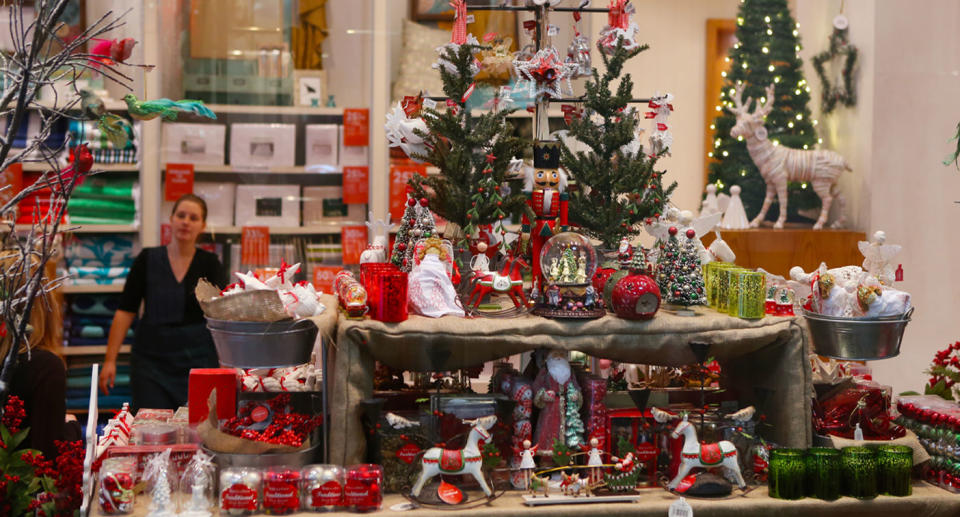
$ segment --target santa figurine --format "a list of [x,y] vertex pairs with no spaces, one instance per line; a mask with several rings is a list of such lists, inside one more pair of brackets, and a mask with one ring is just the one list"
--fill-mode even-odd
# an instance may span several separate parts
[[565,191],[567,184],[566,174],[559,169],[560,150],[557,142],[543,141],[534,145],[534,167],[525,169],[524,192],[528,198],[527,203],[535,216],[532,222],[525,211],[522,218],[522,231],[530,234],[532,275],[534,279],[540,278],[541,271],[539,256],[544,242],[554,235],[558,218],[560,227],[567,226],[568,204],[568,195]]
[[582,438],[583,426],[578,410],[582,402],[582,394],[564,351],[552,350],[547,357],[533,384],[533,404],[541,409],[534,435],[535,440],[541,454],[551,454],[554,441],[558,439],[570,448],[577,449],[584,443]]

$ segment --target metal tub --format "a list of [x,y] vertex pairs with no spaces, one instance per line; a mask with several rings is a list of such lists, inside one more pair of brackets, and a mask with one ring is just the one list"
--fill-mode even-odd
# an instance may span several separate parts
[[899,354],[903,334],[906,326],[911,320],[913,307],[908,312],[900,316],[873,319],[861,318],[840,318],[821,315],[804,310],[804,314],[810,331],[814,350],[817,354],[842,360],[876,360],[894,357]]
[[237,322],[208,319],[207,327],[210,331],[221,363],[226,366],[238,368],[274,368],[296,366],[310,361],[318,330],[311,320],[303,320],[280,322]]
[[319,443],[314,442],[310,447],[302,451],[283,453],[245,454],[215,452],[201,445],[204,452],[212,456],[219,469],[230,467],[245,467],[262,468],[274,466],[282,466],[294,468],[299,468],[318,461]]

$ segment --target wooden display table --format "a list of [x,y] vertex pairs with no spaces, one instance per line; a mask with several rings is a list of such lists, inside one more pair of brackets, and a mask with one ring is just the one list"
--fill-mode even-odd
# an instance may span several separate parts
[[[748,516],[767,517],[775,515],[779,517],[838,516],[901,517],[905,516],[926,517],[955,517],[960,514],[960,496],[922,482],[916,482],[913,488],[913,495],[901,498],[881,496],[873,500],[865,501],[844,497],[832,502],[827,502],[809,498],[795,501],[785,501],[768,498],[766,486],[761,486],[744,496],[720,500],[687,499],[696,516],[725,517],[744,517]],[[530,507],[522,505],[521,492],[511,492],[494,501],[490,506],[482,506],[462,512],[473,517],[498,517],[520,515],[566,516],[575,517],[596,516],[620,516],[661,517],[666,516],[669,506],[678,498],[661,490],[653,489],[641,492],[641,499],[636,503],[582,504]],[[399,513],[390,510],[390,506],[407,501],[401,495],[388,494],[381,510],[367,515],[398,515],[414,517],[429,516],[450,516],[456,513],[449,510],[436,510],[420,509]],[[142,516],[148,513],[149,496],[142,495],[137,498],[134,515]],[[95,498],[91,516],[101,517]],[[317,513],[300,512],[292,515],[313,517]],[[345,512],[335,512],[327,515],[359,515]]]
[[342,316],[338,324],[336,345],[331,348],[333,370],[330,384],[330,462],[347,465],[361,462],[364,456],[365,442],[360,419],[360,401],[372,395],[375,359],[395,368],[412,371],[442,371],[463,368],[542,347],[581,351],[590,355],[624,362],[676,366],[694,363],[696,359],[687,344],[692,341],[712,343],[708,355],[721,362],[724,376],[720,385],[737,390],[743,406],[766,398],[767,421],[774,426],[768,438],[784,446],[805,447],[811,442],[810,399],[812,384],[808,355],[810,348],[803,326],[793,317],[766,317],[760,320],[741,320],[701,307],[697,317],[681,317],[660,311],[653,320],[642,322],[625,320],[609,315],[596,320],[565,321],[529,316],[499,319],[446,317],[434,319],[414,315],[401,324],[387,324],[373,320],[349,320]]
[[[778,230],[767,228],[736,230],[721,230],[722,239],[728,244],[736,255],[736,264],[745,268],[754,269],[761,267],[772,273],[787,277],[790,267],[799,266],[808,272],[817,268],[823,261],[830,267],[838,267],[848,265],[860,265],[863,261],[863,256],[859,251],[857,243],[867,239],[863,232],[844,230],[814,230],[808,228],[787,228]],[[703,237],[704,246],[709,246],[716,237],[711,233]]]

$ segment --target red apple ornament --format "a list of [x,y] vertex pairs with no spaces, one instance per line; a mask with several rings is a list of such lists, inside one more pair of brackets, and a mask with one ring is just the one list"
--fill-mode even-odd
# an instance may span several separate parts
[[644,320],[652,318],[660,307],[661,294],[658,285],[651,277],[632,270],[631,273],[617,281],[611,295],[612,303],[612,309],[620,318],[639,320]]

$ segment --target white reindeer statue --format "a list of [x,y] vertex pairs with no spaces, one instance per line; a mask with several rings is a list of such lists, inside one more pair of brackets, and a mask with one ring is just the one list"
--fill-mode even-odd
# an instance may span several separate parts
[[688,420],[686,413],[681,417],[654,407],[651,412],[657,422],[664,423],[676,419],[680,420],[670,436],[675,439],[683,434],[684,442],[681,454],[681,462],[677,474],[668,485],[669,490],[675,489],[683,478],[688,474],[691,469],[697,467],[710,468],[722,466],[732,473],[736,482],[741,490],[746,488],[746,484],[741,474],[737,456],[737,449],[733,443],[725,440],[716,443],[702,444],[698,441],[695,428]]
[[462,420],[466,424],[472,425],[465,447],[461,449],[444,449],[437,447],[430,448],[424,454],[421,460],[421,473],[419,477],[411,491],[412,497],[418,497],[425,483],[440,473],[452,475],[469,474],[473,476],[487,497],[492,497],[492,492],[485,480],[481,469],[482,465],[482,455],[478,445],[479,440],[489,441],[492,437],[488,430],[498,421],[495,414],[473,420]]
[[761,174],[766,184],[766,194],[761,210],[749,226],[757,228],[764,219],[775,195],[779,203],[780,213],[774,228],[783,228],[787,215],[787,182],[794,181],[809,183],[821,200],[821,212],[813,228],[820,229],[824,226],[834,199],[841,205],[841,215],[833,227],[840,227],[845,219],[844,211],[845,199],[837,190],[836,183],[842,172],[852,170],[843,157],[833,151],[792,149],[774,144],[769,140],[763,119],[772,111],[775,96],[773,83],[768,86],[762,104],[758,101],[756,109],[751,114],[750,107],[753,99],[749,96],[744,103],[742,97],[745,84],[738,83],[733,100],[734,108],[726,108],[738,118],[730,136],[746,138],[748,152]]
[[386,221],[379,219],[374,220],[373,211],[369,212],[369,221],[364,223],[368,228],[369,232],[373,237],[373,241],[371,245],[361,253],[360,263],[382,263],[387,262],[387,245],[389,241],[389,232],[395,225],[390,223],[389,216]]

